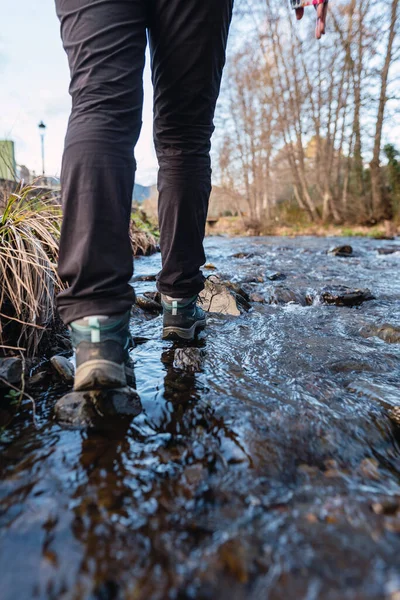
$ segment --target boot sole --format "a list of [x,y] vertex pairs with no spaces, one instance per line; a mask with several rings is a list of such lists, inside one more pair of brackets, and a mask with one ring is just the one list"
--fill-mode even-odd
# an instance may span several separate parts
[[118,364],[110,361],[98,359],[85,362],[75,372],[74,391],[103,390],[124,387],[127,385],[126,373],[124,364]]
[[194,323],[191,328],[181,328],[172,326],[164,327],[163,332],[162,339],[169,340],[193,340],[196,334],[196,332],[204,329],[206,325],[206,320],[202,320]]

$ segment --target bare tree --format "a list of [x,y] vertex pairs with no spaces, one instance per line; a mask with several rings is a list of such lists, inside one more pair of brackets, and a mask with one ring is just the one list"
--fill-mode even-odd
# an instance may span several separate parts
[[392,0],[391,5],[390,20],[384,62],[380,79],[380,92],[374,139],[373,156],[370,166],[371,172],[371,185],[373,213],[376,219],[391,219],[393,215],[390,199],[384,192],[383,187],[380,166],[380,157],[382,138],[382,133],[385,110],[387,102],[387,91],[389,72],[393,58],[393,52],[394,40],[397,32],[398,10],[398,0]]
[[[382,8],[375,0],[341,0],[332,12],[331,29],[323,44],[319,44],[298,27],[288,9],[278,0],[250,0],[241,4],[241,26],[252,35],[236,35],[236,49],[230,56],[222,99],[222,110],[224,114],[224,136],[220,148],[220,178],[224,185],[245,198],[249,220],[272,219],[277,203],[294,200],[312,221],[342,222],[348,220],[365,221],[388,216],[388,200],[384,193],[380,155],[388,99],[396,99],[389,95],[391,67],[397,58],[398,0],[393,0]],[[369,173],[363,159],[369,154],[372,158]],[[373,91],[378,87],[379,97]]]

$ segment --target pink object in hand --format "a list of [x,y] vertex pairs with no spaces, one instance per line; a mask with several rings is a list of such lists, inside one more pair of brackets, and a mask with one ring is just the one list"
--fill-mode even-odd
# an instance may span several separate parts
[[313,5],[317,5],[322,4],[328,1],[329,0],[290,0],[291,2],[291,7],[294,9],[302,8],[303,7]]

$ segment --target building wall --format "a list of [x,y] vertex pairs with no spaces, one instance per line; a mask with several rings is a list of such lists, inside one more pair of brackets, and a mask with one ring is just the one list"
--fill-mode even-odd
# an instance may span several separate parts
[[10,140],[0,140],[0,179],[12,181],[15,181],[16,177],[16,164],[15,157],[14,142]]

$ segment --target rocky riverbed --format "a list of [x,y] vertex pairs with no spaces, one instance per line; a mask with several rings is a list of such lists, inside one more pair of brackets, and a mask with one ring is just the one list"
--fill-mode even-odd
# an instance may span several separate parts
[[[129,409],[119,397],[100,400],[95,417],[89,410],[80,422],[73,401],[68,406],[73,418],[58,421],[54,404],[70,390],[69,365],[57,360],[39,365],[27,380],[29,394],[16,417],[0,438],[0,563],[2,600],[26,599],[161,600],[171,599],[288,600],[400,600],[400,243],[366,239],[278,238],[210,238],[206,240],[208,286],[202,302],[210,311],[207,330],[191,345],[161,341],[161,320],[154,280],[160,261],[159,255],[136,259],[135,286],[140,299],[133,312],[131,328],[135,346],[131,352],[138,395]],[[7,423],[9,415],[3,399],[0,418]]]

